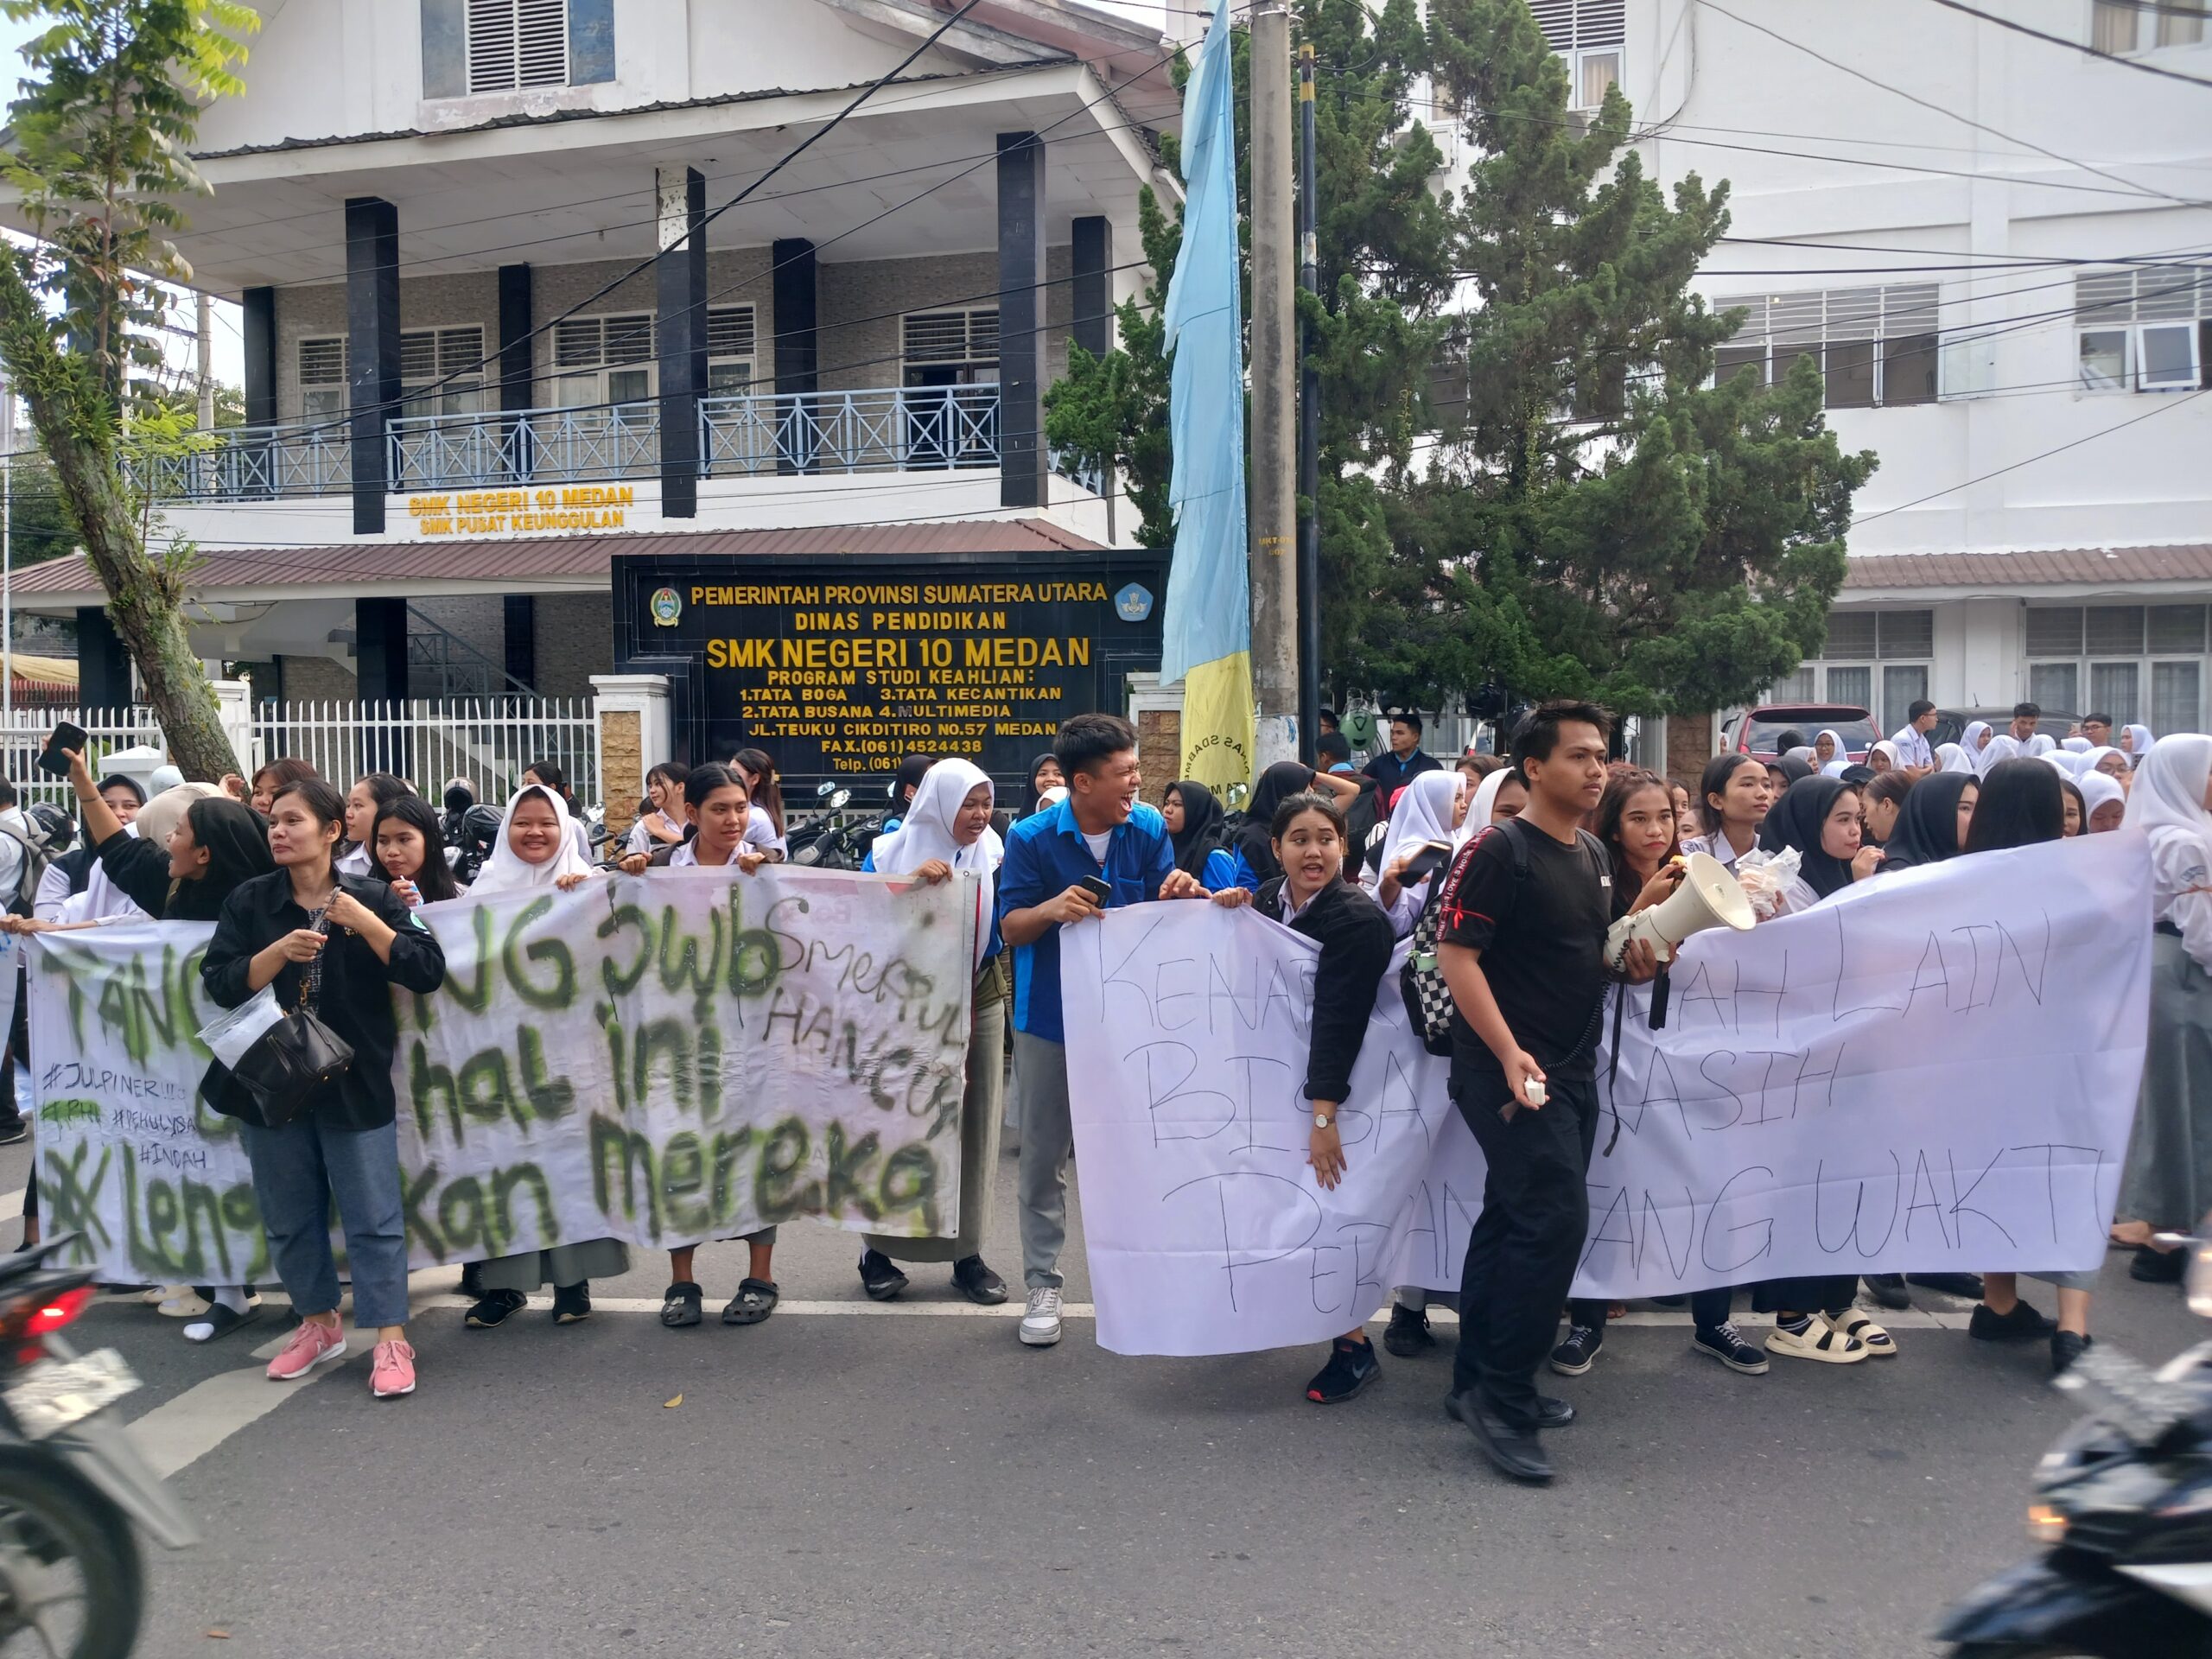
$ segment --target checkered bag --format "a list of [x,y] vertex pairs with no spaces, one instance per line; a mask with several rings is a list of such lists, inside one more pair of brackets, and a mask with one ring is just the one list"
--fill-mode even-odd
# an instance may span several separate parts
[[1437,951],[1441,892],[1446,882],[1441,878],[1432,881],[1430,893],[1412,931],[1408,955],[1401,970],[1401,988],[1409,1020],[1427,1053],[1447,1058],[1451,1052],[1451,1022],[1454,1010],[1453,998],[1440,970]]

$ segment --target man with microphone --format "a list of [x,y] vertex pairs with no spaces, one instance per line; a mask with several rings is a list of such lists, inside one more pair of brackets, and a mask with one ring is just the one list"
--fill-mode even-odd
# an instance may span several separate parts
[[[1572,1421],[1573,1407],[1537,1395],[1535,1376],[1551,1345],[1588,1228],[1586,1176],[1599,1116],[1594,1059],[1606,982],[1605,940],[1612,915],[1610,862],[1599,842],[1579,827],[1605,790],[1610,715],[1591,703],[1554,700],[1532,709],[1514,734],[1511,757],[1529,784],[1529,803],[1519,817],[1482,831],[1460,851],[1440,899],[1438,965],[1454,1001],[1450,1092],[1487,1160],[1483,1208],[1467,1244],[1460,1294],[1461,1329],[1448,1408],[1499,1471],[1522,1482],[1548,1482],[1553,1472],[1538,1431]],[[1632,983],[1652,979],[1658,965],[1649,942],[1630,943],[1618,976]]]

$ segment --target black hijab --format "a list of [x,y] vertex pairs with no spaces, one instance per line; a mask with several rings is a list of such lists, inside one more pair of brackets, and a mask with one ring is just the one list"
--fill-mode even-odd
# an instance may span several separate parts
[[1027,798],[1023,806],[1022,816],[1026,817],[1034,813],[1039,809],[1041,791],[1037,781],[1038,774],[1047,763],[1057,764],[1057,756],[1050,750],[1035,757],[1029,765],[1027,779]]
[[1179,780],[1170,785],[1167,791],[1179,797],[1183,805],[1185,830],[1173,836],[1176,868],[1195,877],[1202,876],[1208,855],[1220,846],[1224,813],[1217,799],[1207,787],[1192,780]]
[[1299,761],[1287,760],[1270,766],[1261,776],[1244,815],[1244,823],[1236,833],[1236,846],[1248,865],[1263,883],[1282,873],[1272,850],[1271,824],[1281,802],[1311,787],[1314,770]]
[[1778,758],[1775,764],[1783,773],[1789,785],[1805,779],[1816,775],[1816,769],[1808,761],[1785,753]]
[[193,802],[185,815],[195,844],[208,850],[211,861],[203,877],[173,883],[162,919],[212,922],[219,918],[223,904],[237,887],[276,868],[269,849],[267,825],[246,807],[228,798],[202,798]]
[[1792,847],[1800,853],[1800,875],[1821,899],[1852,883],[1850,866],[1821,849],[1821,830],[1825,820],[1847,787],[1840,779],[1815,775],[1795,781],[1759,825],[1759,846],[1773,853]]
[[1999,762],[1980,778],[1980,795],[1971,823],[1966,851],[1972,853],[2010,849],[2063,838],[2063,799],[2056,771],[2040,760],[2021,757]]
[[887,817],[903,821],[911,808],[912,797],[920,782],[933,763],[932,758],[925,755],[913,754],[907,757],[900,763],[891,788]]
[[1937,772],[1916,781],[1904,798],[1879,868],[1887,871],[1941,862],[1958,855],[1956,814],[1960,798],[1968,786],[1978,786],[1979,779],[1969,772]]

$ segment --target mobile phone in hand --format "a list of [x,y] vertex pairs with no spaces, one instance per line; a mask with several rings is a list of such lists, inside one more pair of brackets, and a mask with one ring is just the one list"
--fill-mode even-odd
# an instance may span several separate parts
[[1077,883],[1103,907],[1111,897],[1112,890],[1110,885],[1100,877],[1084,876]]
[[1452,851],[1446,844],[1431,842],[1409,859],[1399,879],[1402,886],[1412,886],[1431,877],[1445,868]]
[[62,751],[83,752],[87,735],[84,728],[72,722],[64,721],[56,726],[46,747],[35,760],[38,770],[47,775],[65,778],[69,775],[70,766]]

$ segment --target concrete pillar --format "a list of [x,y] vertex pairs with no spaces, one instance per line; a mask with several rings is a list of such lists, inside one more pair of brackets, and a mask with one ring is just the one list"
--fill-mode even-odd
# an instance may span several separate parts
[[218,701],[219,723],[237,760],[237,770],[242,777],[251,779],[257,762],[253,741],[251,685],[245,680],[219,678],[210,679]]
[[1114,346],[1112,287],[1113,246],[1110,220],[1102,215],[1077,217],[1072,222],[1071,340],[1095,357],[1103,357]]
[[671,518],[696,518],[700,461],[699,401],[706,383],[706,315],[705,195],[703,177],[695,168],[664,168],[657,172],[658,251],[656,262],[658,364],[659,377],[660,457],[663,515]]
[[[405,598],[359,598],[355,601],[358,696],[364,715],[360,734],[361,771],[386,771],[403,777],[410,776],[408,736],[391,718],[402,712],[408,695],[407,614]],[[373,705],[377,718],[367,718]]]
[[[772,368],[776,394],[804,396],[818,391],[818,271],[814,244],[804,238],[787,238],[772,243],[773,340]],[[811,403],[779,406],[792,410],[792,417],[779,425],[777,464],[778,474],[792,474],[813,470]]]
[[345,205],[349,389],[354,534],[382,534],[385,528],[385,500],[388,489],[386,422],[397,414],[401,388],[400,316],[397,214],[392,204],[375,197],[348,198]]
[[90,709],[105,709],[128,707],[133,700],[131,669],[128,656],[103,607],[79,607],[77,612],[78,651],[82,706]]
[[636,804],[645,795],[645,776],[652,767],[671,758],[672,724],[670,681],[664,677],[651,675],[591,676],[600,738],[600,786],[610,840],[626,832],[634,820]]
[[531,594],[510,594],[504,597],[503,667],[510,679],[534,688],[537,675],[535,641],[535,596]]
[[265,286],[245,289],[241,302],[241,330],[244,349],[244,421],[248,427],[273,425],[277,418],[276,376],[276,350],[275,320],[275,288]]
[[[504,412],[523,411],[533,407],[535,394],[532,341],[533,293],[532,269],[527,263],[499,267],[497,273],[499,408]],[[502,442],[507,447],[509,475],[518,481],[529,480],[535,468],[531,435],[524,423],[503,423]]]
[[1046,502],[1046,454],[1042,438],[1042,409],[1045,154],[1043,144],[1033,132],[997,134],[1000,361],[1000,410],[998,427],[1002,506],[1041,508]]

